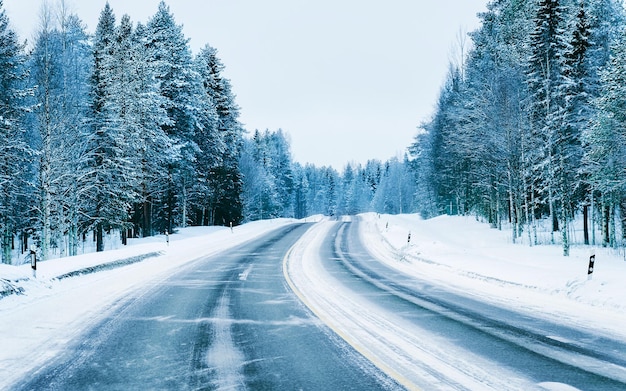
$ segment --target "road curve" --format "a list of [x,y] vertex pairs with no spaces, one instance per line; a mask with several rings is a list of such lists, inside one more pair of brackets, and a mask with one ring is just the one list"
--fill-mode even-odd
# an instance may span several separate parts
[[72,341],[64,353],[11,388],[17,390],[220,390],[224,389],[241,390],[334,390],[399,389],[398,385],[333,333],[300,302],[283,280],[281,261],[288,250],[311,226],[304,224],[294,224],[277,230],[263,237],[231,251],[199,260],[179,271],[166,280],[127,297],[122,305],[77,341]]
[[382,264],[369,255],[360,241],[357,222],[330,223],[311,231],[305,243],[296,246],[286,263],[286,272],[294,289],[308,306],[340,336],[408,389],[499,390],[547,390],[579,389],[626,390],[626,349],[622,342],[597,337],[580,331],[530,318],[459,295],[405,275]]

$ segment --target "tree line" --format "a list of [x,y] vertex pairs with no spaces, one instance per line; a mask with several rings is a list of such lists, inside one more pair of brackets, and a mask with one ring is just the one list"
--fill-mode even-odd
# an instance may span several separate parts
[[245,179],[243,192],[244,214],[248,220],[254,220],[284,217],[304,218],[313,215],[322,215],[334,217],[345,215],[353,215],[364,212],[396,213],[412,213],[415,209],[415,185],[414,174],[407,155],[403,159],[393,158],[385,162],[373,159],[364,164],[348,163],[341,173],[331,167],[317,167],[311,164],[304,165],[293,161],[289,149],[289,142],[281,129],[274,131],[255,131],[251,137],[244,139],[244,144],[240,167]]
[[[626,80],[625,75],[626,33],[622,1],[613,0],[494,0],[489,2],[486,12],[479,14],[481,26],[471,34],[472,48],[462,63],[451,63],[432,118],[423,124],[411,148],[414,159],[420,209],[425,215],[474,213],[487,219],[495,228],[510,223],[513,241],[526,234],[530,244],[537,244],[537,225],[540,220],[550,221],[553,242],[561,242],[564,255],[568,255],[573,236],[575,216],[582,216],[583,242],[615,246],[626,239],[626,104]],[[601,234],[600,239],[595,237],[596,228]]]
[[[481,27],[470,33],[471,49],[452,62],[431,119],[421,125],[407,156],[362,164],[349,163],[341,171],[293,161],[287,136],[281,129],[248,132],[239,121],[239,108],[216,49],[207,45],[194,55],[181,29],[164,1],[147,23],[133,23],[127,15],[118,20],[108,3],[102,11],[94,34],[89,34],[81,20],[62,7],[43,7],[35,37],[28,49],[11,29],[0,0],[0,243],[3,262],[11,263],[12,250],[35,243],[43,260],[53,251],[60,255],[75,255],[81,242],[94,239],[97,250],[103,250],[106,233],[119,233],[123,242],[130,237],[144,237],[190,225],[236,225],[246,221],[282,217],[302,218],[317,214],[335,216],[371,211],[383,213],[420,213],[426,217],[446,214],[477,214],[496,227],[510,226],[513,242],[525,235],[528,242],[537,245],[540,222],[549,221],[552,241],[561,243],[567,256],[576,230],[582,231],[584,243],[617,246],[626,241],[626,103],[626,28],[623,4],[616,0],[492,0],[480,15]],[[582,227],[574,226],[575,217],[582,216]]]
[[239,109],[229,80],[223,76],[224,67],[215,48],[207,45],[194,55],[187,40],[166,3],[161,1],[155,14],[145,23],[134,23],[126,14],[118,20],[108,2],[101,12],[94,35],[87,32],[85,24],[61,3],[55,7],[43,3],[33,43],[21,43],[11,27],[0,0],[0,243],[3,263],[11,263],[14,252],[36,245],[39,259],[78,254],[81,243],[93,239],[97,251],[103,251],[106,234],[119,234],[124,245],[128,238],[149,236],[191,225],[236,225],[246,221],[282,217],[303,218],[316,213],[333,216],[371,210],[401,212],[413,209],[413,184],[406,160],[370,161],[366,166],[348,165],[342,174],[330,167],[303,166],[292,160],[289,143],[283,131],[256,131],[248,137],[239,119]]

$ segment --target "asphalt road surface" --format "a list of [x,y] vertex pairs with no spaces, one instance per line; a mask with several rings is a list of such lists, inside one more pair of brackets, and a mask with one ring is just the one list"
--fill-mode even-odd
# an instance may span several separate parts
[[398,385],[337,337],[304,307],[286,285],[282,272],[282,260],[287,251],[310,226],[303,224],[295,224],[277,230],[262,238],[225,253],[196,261],[157,286],[149,287],[127,298],[117,311],[107,316],[96,327],[68,346],[64,353],[13,388],[19,390],[335,390],[399,389]]

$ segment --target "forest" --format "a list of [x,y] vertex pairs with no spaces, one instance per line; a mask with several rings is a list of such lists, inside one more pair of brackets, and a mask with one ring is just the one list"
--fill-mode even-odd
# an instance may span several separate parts
[[582,244],[622,247],[626,245],[626,32],[623,4],[616,0],[491,0],[480,17],[480,27],[459,41],[460,54],[451,62],[431,117],[419,125],[405,156],[345,165],[341,170],[298,163],[291,157],[288,133],[282,130],[246,130],[239,120],[240,109],[216,48],[207,45],[195,54],[165,1],[145,24],[124,15],[118,20],[108,3],[101,12],[95,33],[90,34],[81,20],[62,7],[43,7],[33,43],[20,43],[0,3],[0,242],[3,263],[14,263],[13,254],[35,246],[40,259],[78,254],[81,242],[93,241],[101,252],[107,235],[120,235],[121,241],[170,232],[186,226],[233,225],[260,219],[351,215],[363,212],[419,213],[426,219],[444,214],[477,216],[498,229],[511,229],[511,240],[539,244],[538,231],[548,225],[552,243],[559,243],[567,257],[577,232],[582,232]]
[[615,0],[495,0],[488,3],[486,12],[480,14],[481,27],[469,34],[472,46],[463,60],[451,64],[431,119],[423,123],[411,147],[418,191],[416,204],[423,215],[456,214],[473,214],[485,219],[495,228],[510,227],[513,242],[522,237],[526,243],[537,244],[538,223],[550,225],[552,243],[561,244],[565,257],[569,254],[575,232],[582,232],[580,244],[622,247],[626,244],[626,37],[623,3]]
[[64,3],[42,6],[33,42],[23,44],[13,30],[0,0],[0,240],[3,264],[17,263],[17,255],[36,248],[38,259],[76,255],[85,241],[94,241],[96,250],[102,252],[107,236],[119,234],[123,245],[131,238],[174,232],[181,227],[207,225],[237,225],[251,220],[285,217],[303,218],[315,214],[334,216],[376,209],[393,213],[413,210],[413,184],[406,160],[372,161],[365,166],[347,165],[342,173],[331,167],[302,166],[292,159],[287,135],[281,130],[247,131],[239,121],[239,109],[230,81],[223,76],[224,67],[215,48],[207,45],[195,54],[166,3],[161,2],[155,14],[145,24],[133,22],[126,14],[118,20],[108,3],[101,12],[95,32],[91,35],[82,21],[64,7]]

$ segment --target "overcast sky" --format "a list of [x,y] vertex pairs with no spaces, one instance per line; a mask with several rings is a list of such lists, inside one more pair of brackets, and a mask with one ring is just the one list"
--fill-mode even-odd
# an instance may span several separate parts
[[[477,13],[486,10],[486,0],[170,0],[168,4],[195,52],[207,43],[216,48],[226,67],[225,74],[231,81],[241,109],[241,120],[249,131],[282,128],[290,137],[293,156],[298,162],[330,165],[341,170],[347,162],[364,163],[369,159],[385,160],[403,153],[412,141],[418,125],[430,117],[460,33],[478,28]],[[4,0],[4,6],[14,28],[23,39],[31,39],[36,26],[41,0]],[[128,13],[134,22],[146,22],[156,11],[160,0],[108,0],[118,20]],[[93,32],[106,0],[64,0]]]

